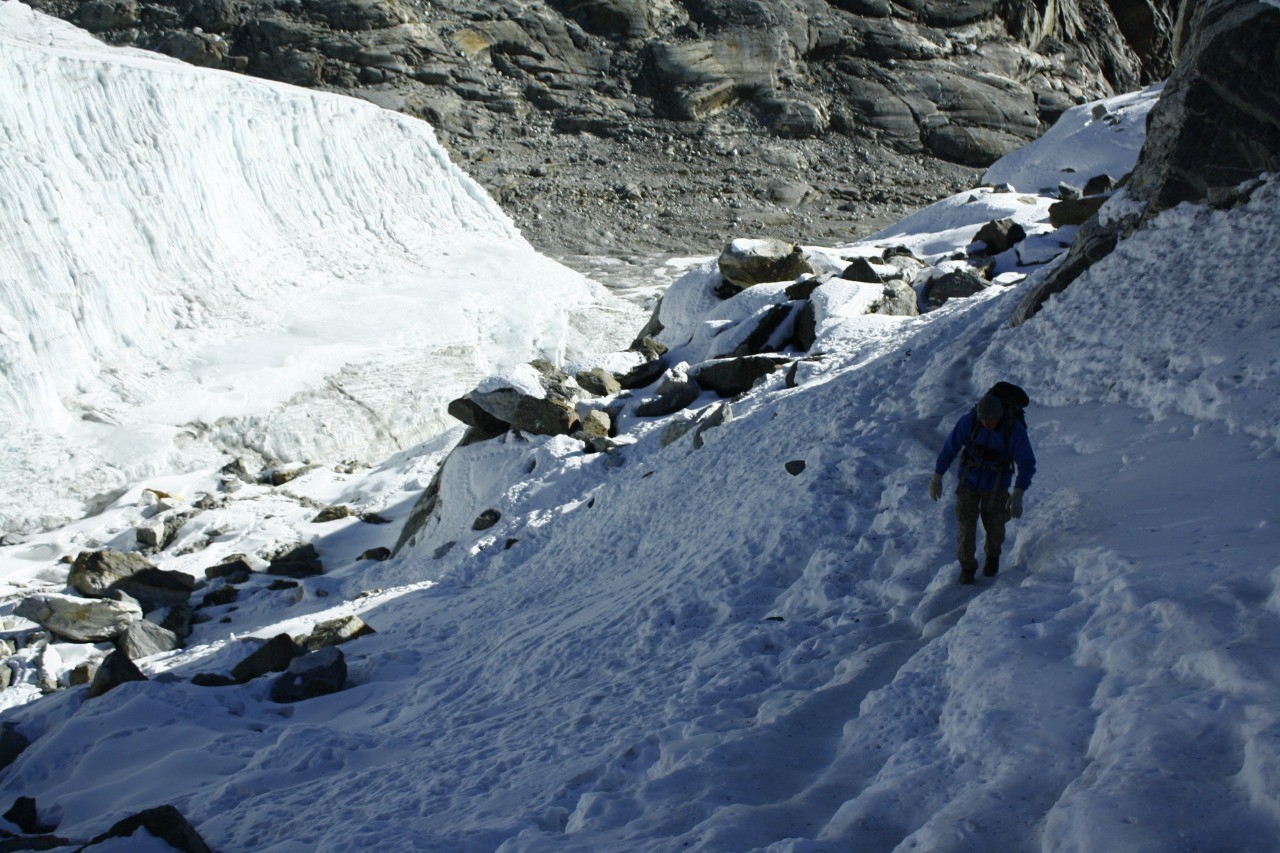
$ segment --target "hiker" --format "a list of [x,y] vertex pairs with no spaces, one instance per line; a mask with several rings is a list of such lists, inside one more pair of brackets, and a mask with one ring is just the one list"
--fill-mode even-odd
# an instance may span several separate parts
[[[981,398],[976,406],[960,418],[939,453],[929,488],[929,497],[936,502],[941,497],[943,476],[957,455],[961,456],[957,497],[959,584],[974,584],[977,565],[976,554],[976,527],[980,517],[985,533],[983,575],[989,577],[997,575],[1007,519],[1022,517],[1022,497],[1035,473],[1036,463],[1021,410],[1029,401],[1025,393],[1017,386],[1001,382]],[[1011,495],[1009,491],[1015,463],[1017,468],[1017,481]]]

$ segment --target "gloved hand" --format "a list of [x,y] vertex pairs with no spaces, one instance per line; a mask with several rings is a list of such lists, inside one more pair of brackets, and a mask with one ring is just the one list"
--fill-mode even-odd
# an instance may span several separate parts
[[1022,501],[1024,490],[1020,489],[1014,489],[1009,498],[1007,506],[1008,517],[1012,519],[1021,518],[1023,509]]
[[933,501],[937,501],[941,497],[942,491],[942,474],[934,473],[930,482],[928,489],[929,496]]

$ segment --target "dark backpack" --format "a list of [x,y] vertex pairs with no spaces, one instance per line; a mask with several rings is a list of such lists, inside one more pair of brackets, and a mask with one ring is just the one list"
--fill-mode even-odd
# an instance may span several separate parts
[[1025,409],[1030,403],[1029,397],[1021,387],[1008,382],[1001,381],[992,386],[987,393],[1000,399],[1009,417],[1005,428],[1006,438],[1012,429],[1013,418],[1026,426]]

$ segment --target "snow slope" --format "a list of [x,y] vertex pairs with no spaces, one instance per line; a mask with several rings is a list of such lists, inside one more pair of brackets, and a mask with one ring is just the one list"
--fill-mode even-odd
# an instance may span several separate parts
[[271,460],[377,458],[449,429],[443,406],[489,371],[541,354],[552,358],[636,328],[638,312],[567,269],[536,254],[484,192],[450,162],[427,125],[366,103],[197,68],[145,52],[109,48],[69,25],[9,0],[0,5],[0,217],[6,225],[0,262],[0,530],[45,526],[72,518],[141,477],[208,466],[232,453],[259,453]]
[[[312,524],[313,502],[346,503],[403,520],[448,443],[418,447],[354,474],[320,468],[279,490],[249,485],[189,524],[161,565],[197,573],[233,551],[251,552],[300,534],[314,539],[330,570],[293,593],[262,594],[212,612],[183,651],[142,661],[153,681],[123,685],[97,700],[74,688],[2,712],[33,743],[0,779],[0,804],[31,795],[62,836],[86,838],[143,807],[175,803],[217,850],[533,850],[1273,850],[1280,831],[1280,416],[1280,294],[1266,279],[1280,262],[1280,178],[1272,177],[1241,208],[1219,211],[1186,205],[1163,213],[1017,329],[1007,319],[1039,275],[912,319],[849,317],[824,329],[824,358],[798,367],[791,388],[780,373],[733,402],[704,397],[689,412],[630,422],[627,447],[593,456],[569,438],[503,438],[455,451],[444,471],[440,514],[414,548],[383,564],[355,559],[366,548],[395,541],[396,525]],[[969,589],[955,585],[953,497],[932,504],[925,491],[939,445],[954,422],[995,379],[1012,379],[1031,391],[1030,428],[1040,465],[1021,520],[1012,522],[1001,575]],[[379,632],[346,645],[350,687],[294,706],[269,702],[269,678],[226,689],[192,687],[191,674],[225,671],[248,652],[245,635],[301,634],[320,618],[357,611]],[[143,485],[189,496],[218,489],[215,475],[199,473],[140,481],[102,514],[0,550],[5,593],[66,583],[58,558],[89,546],[128,547],[148,507]],[[711,276],[696,270],[672,288],[663,306],[666,343],[696,359],[710,329],[750,314],[763,291],[720,302],[705,298]],[[961,249],[980,223],[960,224],[966,193],[842,254],[868,253],[880,240]],[[675,425],[718,406],[724,423],[675,438]],[[1043,217],[1042,198],[990,200],[981,192],[969,208],[1010,203]],[[1059,152],[1045,144],[1021,169],[1049,173]],[[497,526],[477,532],[471,522],[486,508],[502,512]]]

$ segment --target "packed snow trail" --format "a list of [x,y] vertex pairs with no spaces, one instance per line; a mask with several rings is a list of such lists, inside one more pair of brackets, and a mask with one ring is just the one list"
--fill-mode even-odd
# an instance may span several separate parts
[[227,455],[260,453],[274,461],[376,459],[450,429],[444,406],[486,373],[540,355],[553,358],[630,333],[643,321],[640,311],[533,251],[494,202],[450,161],[427,124],[360,101],[198,68],[146,52],[109,48],[74,27],[9,0],[0,4],[0,214],[7,230],[0,257],[0,531],[30,529],[73,519],[140,478],[211,466]]

